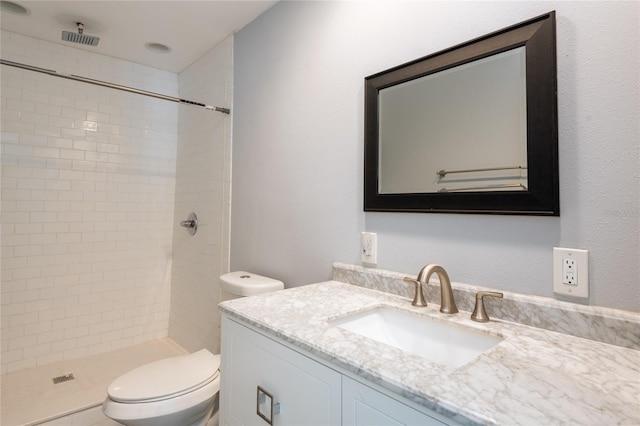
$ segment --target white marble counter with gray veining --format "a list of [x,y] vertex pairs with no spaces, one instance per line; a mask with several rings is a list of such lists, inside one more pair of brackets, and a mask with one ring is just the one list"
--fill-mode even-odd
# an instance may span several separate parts
[[[322,360],[326,363],[366,379],[462,424],[535,425],[559,424],[588,425],[640,425],[640,351],[502,320],[493,320],[488,323],[477,323],[469,320],[469,312],[447,315],[440,313],[436,304],[423,308],[412,307],[408,298],[334,281],[320,283],[222,303],[219,307],[223,312]],[[461,367],[451,368],[434,364],[423,358],[374,341],[330,324],[332,319],[379,306],[386,306],[443,321],[449,321],[505,338],[498,345]]]

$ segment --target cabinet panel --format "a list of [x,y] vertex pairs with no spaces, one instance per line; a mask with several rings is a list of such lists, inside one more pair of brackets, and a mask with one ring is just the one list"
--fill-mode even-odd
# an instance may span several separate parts
[[257,415],[257,387],[259,386],[273,396],[274,403],[279,404],[279,413],[273,416],[273,426],[336,425],[341,424],[341,374],[243,326],[223,316],[222,341],[221,387],[221,425],[267,425],[267,422]]
[[348,377],[343,376],[342,396],[343,402],[343,425],[364,426],[391,426],[402,425],[441,426],[446,424],[434,418],[410,407],[390,397]]

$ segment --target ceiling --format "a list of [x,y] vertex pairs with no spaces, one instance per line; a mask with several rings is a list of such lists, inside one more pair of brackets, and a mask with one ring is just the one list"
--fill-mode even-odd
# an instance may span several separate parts
[[[242,28],[275,4],[278,0],[263,0],[251,1],[245,0],[155,1],[151,0],[121,1],[95,1],[91,0],[71,1],[50,1],[10,0],[28,10],[28,14],[17,14],[7,10],[4,4],[0,14],[1,29],[36,38],[179,73],[221,41]],[[76,22],[84,23],[84,34],[100,37],[99,43],[96,47],[62,41],[61,37],[62,31],[77,32]],[[144,46],[148,43],[159,43],[171,48],[168,53],[153,52]]]

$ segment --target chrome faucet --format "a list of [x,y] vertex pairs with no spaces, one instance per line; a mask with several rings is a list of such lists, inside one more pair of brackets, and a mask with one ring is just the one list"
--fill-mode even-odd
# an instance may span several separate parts
[[428,283],[430,278],[433,273],[437,274],[440,282],[441,294],[440,312],[450,314],[458,313],[458,309],[455,302],[449,277],[447,273],[442,266],[435,264],[428,264],[421,269],[416,280],[409,278],[404,278],[405,281],[413,282],[416,286],[416,293],[412,305],[417,306],[427,306],[422,290],[422,283]]

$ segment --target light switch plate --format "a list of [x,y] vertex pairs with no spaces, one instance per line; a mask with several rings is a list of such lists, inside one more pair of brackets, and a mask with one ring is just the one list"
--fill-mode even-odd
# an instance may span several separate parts
[[375,266],[377,263],[377,234],[368,232],[362,232],[361,237],[361,259],[362,263],[368,266]]
[[563,248],[553,247],[553,289],[554,293],[561,295],[579,298],[589,298],[588,273],[588,250]]

